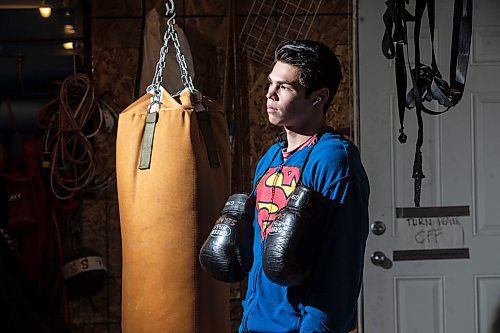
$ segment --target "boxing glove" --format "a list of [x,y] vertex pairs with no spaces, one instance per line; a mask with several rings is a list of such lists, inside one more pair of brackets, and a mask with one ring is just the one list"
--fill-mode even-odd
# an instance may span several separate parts
[[242,281],[251,268],[253,260],[253,223],[255,208],[255,197],[245,193],[235,194],[230,196],[222,211],[221,215],[214,226],[200,251],[199,260],[202,267],[209,275],[218,280],[224,282],[233,283]]
[[271,281],[284,286],[294,286],[299,284],[306,279],[312,266],[312,262],[315,256],[315,250],[318,246],[317,242],[307,242],[308,237],[305,237],[305,232],[311,232],[313,227],[312,215],[319,200],[319,193],[309,188],[302,186],[298,186],[292,193],[287,205],[278,213],[275,219],[272,223],[264,247],[262,260],[264,273]]

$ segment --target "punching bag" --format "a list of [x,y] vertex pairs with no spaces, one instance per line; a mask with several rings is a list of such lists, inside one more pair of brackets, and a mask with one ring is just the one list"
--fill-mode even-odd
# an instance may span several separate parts
[[[116,167],[122,241],[122,331],[126,333],[187,332],[219,333],[230,331],[228,286],[211,279],[200,267],[197,257],[202,244],[220,213],[230,192],[230,160],[229,137],[226,120],[221,108],[205,97],[201,97],[193,87],[188,73],[182,73],[190,80],[184,82],[186,87],[176,99],[160,85],[157,74],[150,91],[125,109],[119,116],[116,152]],[[173,26],[169,26],[172,32],[171,38],[175,38]],[[181,71],[187,67],[183,64]]]

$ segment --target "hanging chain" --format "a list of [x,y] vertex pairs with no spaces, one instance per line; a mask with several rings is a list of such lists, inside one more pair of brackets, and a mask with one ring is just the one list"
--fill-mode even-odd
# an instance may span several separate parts
[[153,100],[151,104],[161,104],[161,92],[160,88],[163,80],[163,72],[166,65],[166,56],[168,53],[168,46],[169,40],[172,40],[176,54],[176,59],[180,69],[182,82],[185,88],[188,88],[193,95],[196,103],[197,102],[201,101],[201,95],[198,90],[195,89],[192,82],[192,78],[188,70],[185,58],[181,50],[177,33],[174,28],[175,22],[175,8],[173,0],[169,0],[165,5],[166,6],[167,28],[164,34],[163,39],[164,43],[160,50],[160,55],[159,60],[156,66],[155,72],[152,84],[147,88],[147,92],[152,90],[153,96]]

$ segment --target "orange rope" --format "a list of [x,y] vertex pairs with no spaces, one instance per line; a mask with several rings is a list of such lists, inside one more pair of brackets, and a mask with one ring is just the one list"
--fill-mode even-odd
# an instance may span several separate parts
[[[62,200],[70,198],[78,191],[92,185],[95,174],[95,164],[93,156],[93,148],[89,139],[98,133],[103,123],[103,116],[97,104],[93,87],[90,78],[84,74],[80,73],[67,78],[62,84],[59,97],[46,105],[39,113],[38,123],[41,128],[45,129],[44,142],[44,149],[51,152],[50,167],[50,184],[52,192],[57,198]],[[99,121],[97,127],[93,123],[96,111],[98,113]],[[88,131],[92,133],[83,133]]]

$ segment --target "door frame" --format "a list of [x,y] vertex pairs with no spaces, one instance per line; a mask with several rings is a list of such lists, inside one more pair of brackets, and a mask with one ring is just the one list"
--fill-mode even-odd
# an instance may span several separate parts
[[[358,26],[359,20],[359,0],[352,0],[351,4],[352,6],[352,61],[352,74],[353,110],[353,123],[354,135],[353,140],[362,155],[360,144],[361,142],[360,123],[360,111],[359,88],[359,30]],[[357,333],[364,333],[364,295],[365,281],[363,277],[358,303],[358,314]]]

